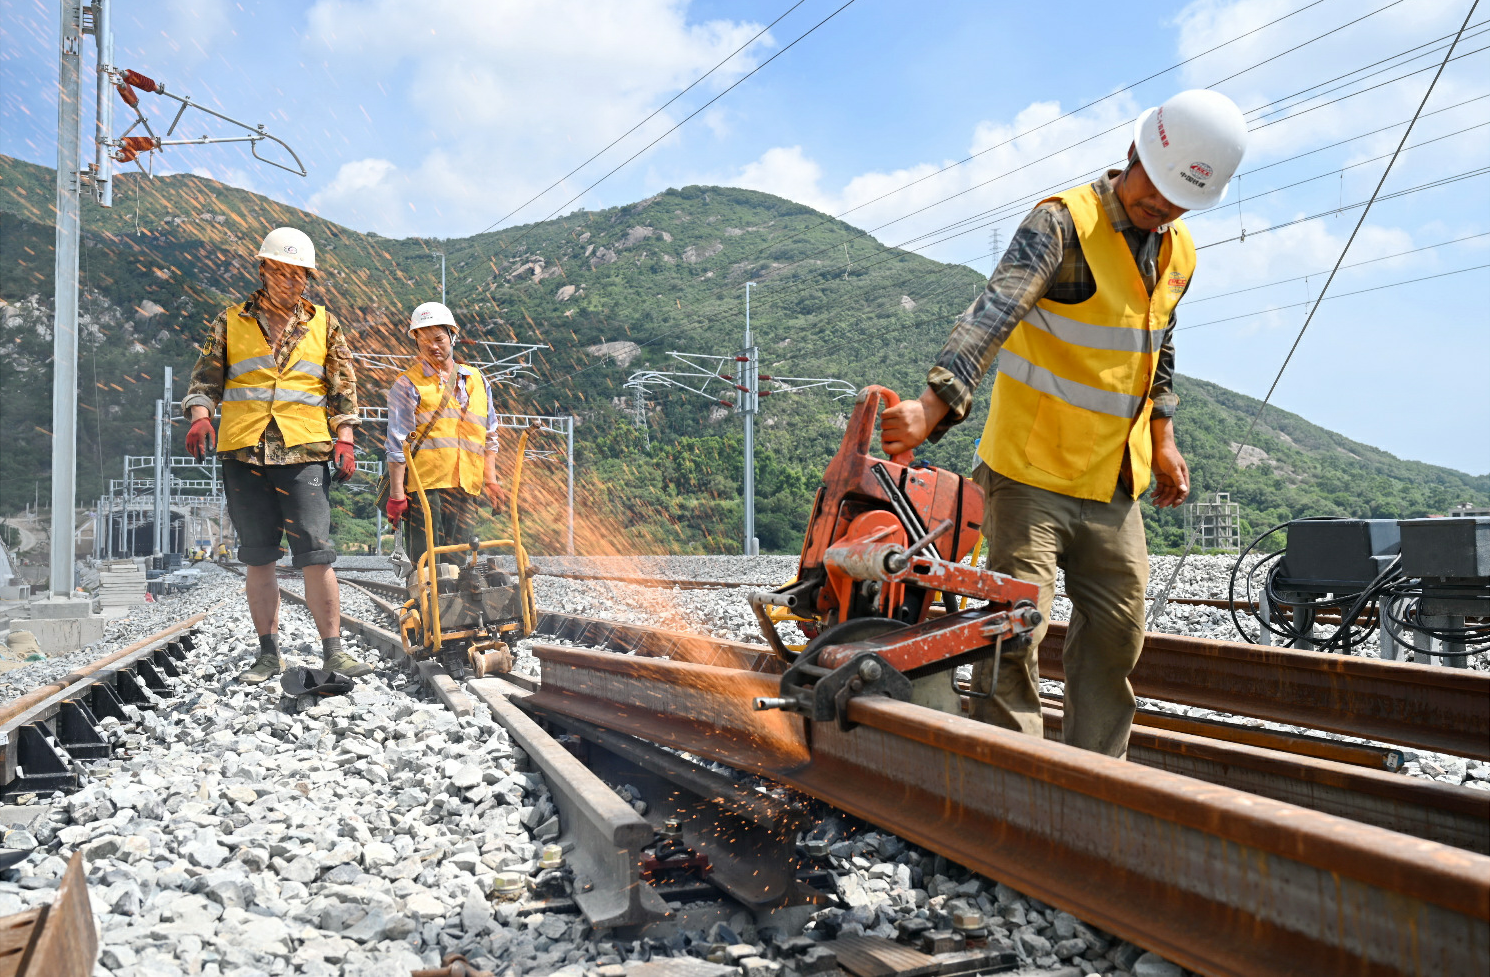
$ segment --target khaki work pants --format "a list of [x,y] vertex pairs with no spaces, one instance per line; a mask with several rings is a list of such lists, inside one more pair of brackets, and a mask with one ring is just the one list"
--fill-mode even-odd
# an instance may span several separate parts
[[[1110,503],[1073,498],[1011,480],[980,463],[972,477],[985,494],[984,534],[988,568],[1040,585],[1039,610],[1049,620],[1058,567],[1065,571],[1065,587],[1074,607],[1062,656],[1065,673],[1064,740],[1069,745],[1117,757],[1125,756],[1136,703],[1128,676],[1138,660],[1144,635],[1145,595],[1149,568],[1145,534],[1139,507],[1120,486]],[[1004,652],[999,663],[997,685],[990,698],[971,699],[972,718],[1043,737],[1037,666],[1039,645],[1048,628],[1043,622],[1027,648]],[[986,693],[994,670],[991,658],[973,666],[973,691]]]

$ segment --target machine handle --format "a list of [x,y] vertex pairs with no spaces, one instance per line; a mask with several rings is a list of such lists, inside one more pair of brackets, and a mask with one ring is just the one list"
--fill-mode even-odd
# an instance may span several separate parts
[[[873,441],[873,430],[880,411],[879,401],[883,401],[883,406],[887,408],[899,405],[902,400],[895,391],[879,385],[869,385],[861,392],[861,403],[868,404],[869,415],[871,419],[866,432],[867,441],[859,446],[861,454],[868,455],[871,444],[866,442]],[[896,464],[909,467],[914,459],[913,452],[907,451],[890,457],[890,461]]]

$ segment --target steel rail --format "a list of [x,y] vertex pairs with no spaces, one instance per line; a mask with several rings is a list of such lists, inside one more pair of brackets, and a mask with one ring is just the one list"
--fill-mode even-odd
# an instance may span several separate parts
[[[144,702],[140,687],[162,694],[169,694],[163,677],[180,675],[173,659],[184,656],[179,644],[184,634],[207,617],[203,611],[90,663],[49,684],[37,688],[0,707],[0,783],[7,794],[18,792],[15,784],[38,778],[48,781],[45,790],[76,787],[75,775],[68,772],[67,757],[99,758],[112,752],[97,732],[95,713],[120,708],[120,692],[124,692],[124,701]],[[22,755],[30,756],[22,766]]]
[[[1490,792],[1400,775],[1312,757],[1295,755],[1238,743],[1230,743],[1188,733],[1135,725],[1130,736],[1128,759],[1135,763],[1254,794],[1485,855],[1490,855]],[[1043,706],[1044,738],[1060,742],[1064,722],[1060,704],[1046,701]]]
[[1490,961],[1490,858],[1035,738],[882,697],[852,699],[847,710],[851,731],[820,723],[808,730],[794,714],[753,712],[751,697],[775,694],[774,677],[714,667],[553,647],[539,647],[543,684],[529,700],[538,706],[771,777],[1201,972],[1219,975],[1484,973]]
[[[1490,759],[1490,673],[1377,660],[1148,632],[1143,651],[1129,679],[1136,694],[1389,743],[1484,760]],[[1053,621],[1039,649],[1039,673],[1043,679],[1064,680],[1061,656],[1068,625]]]

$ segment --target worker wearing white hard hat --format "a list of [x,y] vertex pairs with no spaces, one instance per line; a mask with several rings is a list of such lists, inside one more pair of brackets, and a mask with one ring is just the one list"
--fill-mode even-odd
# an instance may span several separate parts
[[410,316],[408,331],[417,344],[418,354],[411,366],[395,380],[388,394],[388,434],[385,447],[388,469],[387,498],[380,501],[393,525],[405,522],[407,555],[417,564],[427,545],[423,508],[409,497],[408,466],[413,465],[428,502],[436,545],[464,544],[472,534],[483,494],[495,510],[504,496],[496,475],[498,444],[497,408],[489,384],[476,367],[455,362],[453,351],[459,328],[450,309],[439,301],[420,304]]
[[[355,373],[348,341],[335,315],[303,296],[316,267],[314,244],[302,230],[282,226],[265,235],[256,253],[261,288],[215,317],[181,407],[192,421],[186,440],[187,451],[201,460],[214,449],[221,460],[228,512],[240,538],[238,557],[247,567],[247,601],[259,638],[259,655],[240,680],[250,684],[262,683],[284,668],[278,644],[279,593],[275,568],[287,538],[294,564],[304,572],[307,601],[322,639],[323,667],[355,677],[372,671],[341,649],[338,586],[332,565],[338,556],[331,535],[329,488],[331,479],[345,480],[355,473],[354,430],[359,423]],[[220,430],[214,430],[211,414],[220,408]]]
[[[1243,156],[1247,131],[1239,108],[1219,92],[1183,91],[1137,119],[1126,167],[1041,201],[1023,221],[981,295],[961,317],[928,376],[927,390],[882,414],[882,442],[887,453],[900,453],[941,435],[972,412],[975,390],[998,356],[998,368],[973,478],[985,493],[984,525],[989,568],[1040,584],[1040,612],[1049,621],[1058,566],[1063,569],[1073,612],[1063,653],[1066,680],[1063,737],[1067,744],[1115,756],[1125,755],[1136,702],[1128,678],[1142,648],[1148,563],[1146,536],[1137,500],[1153,483],[1155,507],[1178,506],[1189,495],[1189,471],[1174,439],[1174,309],[1189,287],[1197,253],[1180,215],[1219,203]],[[1005,647],[1000,661],[975,664],[973,683],[987,697],[971,699],[974,717],[1040,737],[1043,731],[1036,652],[1047,627],[1040,626],[1027,646]]]

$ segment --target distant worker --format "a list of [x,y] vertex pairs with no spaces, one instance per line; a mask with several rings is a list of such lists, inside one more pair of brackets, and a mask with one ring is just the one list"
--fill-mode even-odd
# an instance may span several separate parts
[[[1189,286],[1197,254],[1180,214],[1218,205],[1245,152],[1246,129],[1242,113],[1227,97],[1208,90],[1185,91],[1139,117],[1125,168],[1044,200],[1024,220],[982,294],[960,318],[931,371],[924,394],[883,412],[882,443],[887,453],[905,452],[961,422],[972,410],[974,389],[1000,356],[974,480],[984,491],[988,568],[1040,584],[1040,610],[1048,622],[1058,566],[1074,607],[1064,648],[1066,744],[1114,756],[1125,756],[1136,702],[1128,679],[1142,648],[1149,563],[1144,527],[1136,500],[1155,480],[1154,506],[1178,506],[1190,492],[1190,472],[1174,441],[1174,309]],[[991,698],[972,698],[972,716],[1035,736],[1043,734],[1037,663],[1043,624],[1028,647],[1004,653]],[[987,694],[994,665],[991,659],[974,666],[973,687]]]
[[504,495],[496,475],[498,432],[496,406],[488,383],[477,368],[454,362],[453,348],[458,329],[451,311],[439,302],[426,302],[415,309],[408,329],[418,345],[418,355],[412,366],[396,379],[388,394],[388,428],[386,447],[390,490],[385,512],[393,523],[406,522],[406,551],[415,565],[427,548],[424,515],[407,474],[406,440],[412,432],[413,464],[428,501],[436,546],[468,542],[474,530],[480,499],[484,494],[494,510],[500,506]]
[[[338,585],[332,566],[338,556],[330,534],[329,475],[343,482],[355,473],[354,431],[359,422],[354,368],[346,338],[335,316],[302,296],[316,269],[313,244],[304,232],[283,226],[268,233],[257,254],[261,289],[216,316],[181,405],[191,420],[186,450],[200,460],[214,447],[222,461],[228,513],[239,534],[238,559],[246,565],[248,607],[259,638],[260,654],[239,680],[259,685],[284,668],[278,641],[280,603],[275,564],[282,555],[281,541],[287,535],[294,565],[303,570],[307,602],[321,637],[324,668],[352,676],[366,675],[372,667],[353,658],[341,648]],[[213,431],[211,413],[221,404],[221,436]]]

